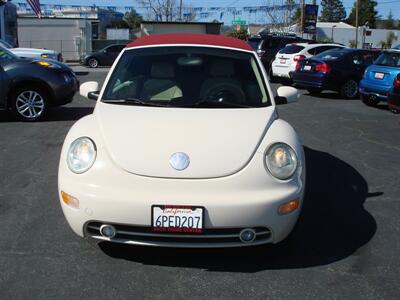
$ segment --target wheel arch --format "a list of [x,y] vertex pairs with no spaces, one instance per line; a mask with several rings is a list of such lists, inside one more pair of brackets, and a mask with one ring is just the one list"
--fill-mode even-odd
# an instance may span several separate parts
[[11,103],[10,99],[15,91],[21,87],[25,85],[28,86],[34,86],[43,89],[46,93],[50,106],[52,105],[52,100],[54,97],[54,93],[50,86],[45,82],[44,81],[32,78],[25,78],[20,80],[12,82],[9,87],[6,98],[5,99],[5,107],[10,108]]

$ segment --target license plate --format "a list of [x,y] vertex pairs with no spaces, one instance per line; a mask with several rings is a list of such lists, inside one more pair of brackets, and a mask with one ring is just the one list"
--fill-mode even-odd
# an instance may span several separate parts
[[282,64],[286,64],[286,59],[280,59],[280,63]]
[[152,230],[155,232],[188,233],[199,233],[203,232],[203,224],[204,208],[200,207],[188,206],[162,205],[152,205]]
[[376,72],[375,75],[375,79],[383,79],[385,75],[384,73]]
[[305,65],[304,68],[305,71],[310,71],[311,70],[311,66],[307,65]]

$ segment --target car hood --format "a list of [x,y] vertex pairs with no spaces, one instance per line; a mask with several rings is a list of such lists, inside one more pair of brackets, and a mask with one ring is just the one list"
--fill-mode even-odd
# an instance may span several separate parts
[[[270,124],[278,117],[273,106],[263,108],[237,109],[204,109],[147,107],[106,104],[101,102],[96,106],[95,115],[107,150],[116,165],[128,172],[144,176],[167,178],[213,178],[226,176],[236,173],[247,165],[255,153]],[[173,154],[182,152],[186,153],[190,159],[190,164],[184,171],[178,171],[171,166],[170,159]]]
[[11,52],[20,53],[24,53],[41,54],[56,54],[56,51],[44,49],[28,48],[12,48],[14,49],[9,49],[13,51]]

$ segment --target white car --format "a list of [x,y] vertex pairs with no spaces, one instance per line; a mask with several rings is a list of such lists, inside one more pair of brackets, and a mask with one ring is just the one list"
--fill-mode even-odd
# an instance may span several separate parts
[[9,44],[6,42],[2,40],[0,40],[0,45],[6,48],[14,54],[19,57],[26,58],[51,59],[62,62],[63,58],[62,54],[56,51],[52,50],[43,49],[27,48],[14,48]]
[[114,242],[137,245],[176,247],[230,247],[276,243],[285,239],[295,226],[301,210],[305,185],[305,164],[303,148],[295,130],[278,116],[276,105],[298,101],[299,93],[293,87],[281,87],[274,98],[264,69],[256,53],[243,41],[229,37],[199,34],[169,34],[143,37],[130,44],[122,51],[109,73],[100,92],[98,82],[85,82],[80,89],[81,95],[97,100],[94,112],[76,122],[65,139],[60,159],[58,180],[60,202],[65,216],[73,231],[79,236]]
[[336,48],[344,48],[344,46],[339,44],[319,44],[297,43],[289,44],[284,48],[278,52],[272,64],[272,72],[274,77],[284,78],[289,79],[291,78],[291,73],[296,70],[297,63],[301,60],[311,57],[325,51]]

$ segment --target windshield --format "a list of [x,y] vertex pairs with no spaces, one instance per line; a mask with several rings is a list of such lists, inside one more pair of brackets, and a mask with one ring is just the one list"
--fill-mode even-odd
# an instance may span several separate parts
[[278,52],[281,54],[293,54],[298,53],[304,49],[305,47],[298,45],[289,45]]
[[378,58],[375,62],[374,64],[377,65],[392,67],[400,67],[400,52],[396,53],[392,52],[383,52]]
[[127,50],[120,59],[106,87],[102,100],[103,102],[136,105],[180,107],[200,107],[217,108],[258,107],[270,105],[267,92],[260,69],[253,54],[244,52],[206,47],[152,47]]
[[3,40],[0,40],[0,46],[4,47],[5,48],[9,49],[13,48],[9,43]]
[[259,38],[249,38],[247,41],[247,42],[250,46],[251,47],[256,50],[257,50],[259,45],[261,41],[261,39]]
[[0,47],[0,61],[11,60],[19,58],[16,56],[11,52],[7,49],[1,46]]
[[342,58],[348,54],[349,52],[348,50],[340,48],[336,49],[325,51],[313,57],[326,61],[329,61],[338,60]]

